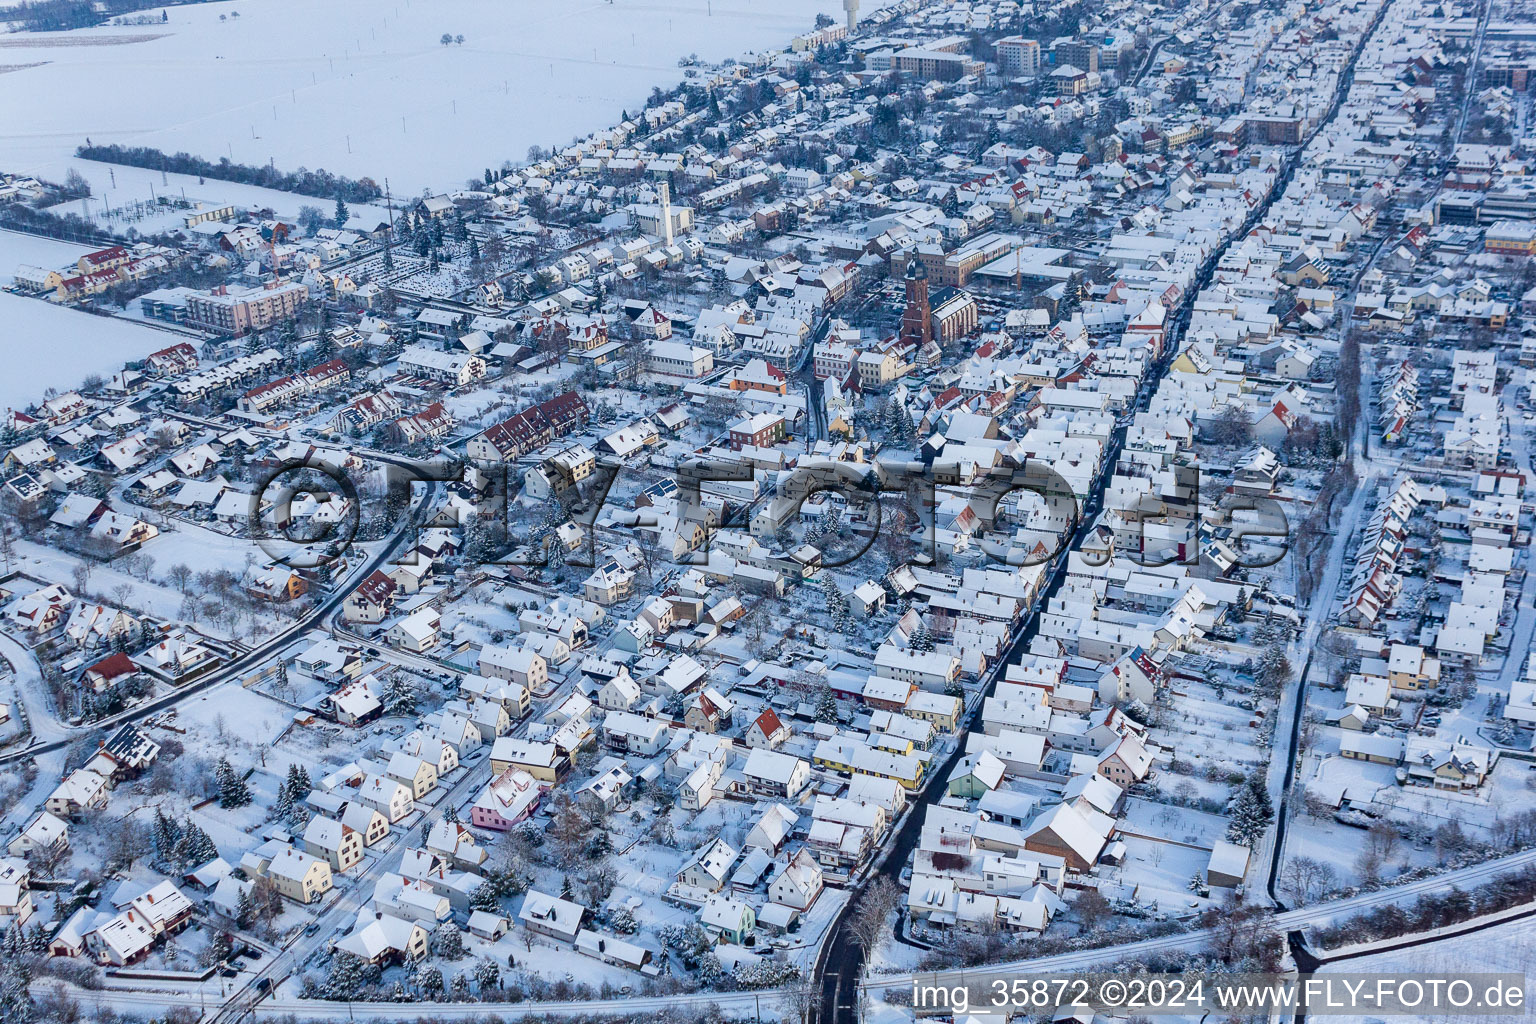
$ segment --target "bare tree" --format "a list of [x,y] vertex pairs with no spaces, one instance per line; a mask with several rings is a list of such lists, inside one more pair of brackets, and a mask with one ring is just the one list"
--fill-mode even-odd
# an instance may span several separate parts
[[1282,887],[1299,902],[1308,903],[1315,897],[1332,889],[1336,882],[1336,873],[1330,865],[1307,856],[1299,856],[1290,859],[1284,869]]
[[1252,439],[1252,429],[1243,410],[1234,406],[1225,410],[1211,426],[1211,436],[1216,443],[1234,447],[1239,447],[1250,443]]
[[14,554],[14,542],[9,517],[0,518],[0,561],[3,561],[5,571],[10,573]]
[[1359,877],[1360,883],[1364,885],[1374,885],[1380,881],[1382,862],[1379,852],[1368,846],[1362,849],[1355,862],[1354,867],[1356,873]]
[[1211,930],[1210,951],[1223,962],[1229,964],[1252,963],[1262,970],[1277,970],[1284,942],[1269,923],[1267,910],[1257,905],[1245,903],[1241,895],[1231,892],[1221,907],[1208,912],[1202,922]]
[[63,863],[68,854],[68,848],[61,844],[45,843],[34,846],[26,855],[27,862],[36,875],[50,879],[54,878],[57,870]]
[[1389,862],[1395,855],[1399,846],[1400,836],[1396,828],[1386,821],[1376,821],[1367,831],[1366,849],[1372,851],[1381,863]]
[[1081,894],[1073,905],[1085,931],[1092,931],[1112,914],[1112,909],[1108,900],[1097,888],[1088,888]]
[[888,918],[900,905],[901,891],[888,877],[881,875],[871,882],[859,899],[850,918],[850,926],[855,937],[867,954],[872,953],[882,942],[889,926]]
[[783,1000],[786,1007],[801,1024],[808,1024],[815,1014],[822,995],[812,979],[802,978],[793,983],[785,991]]

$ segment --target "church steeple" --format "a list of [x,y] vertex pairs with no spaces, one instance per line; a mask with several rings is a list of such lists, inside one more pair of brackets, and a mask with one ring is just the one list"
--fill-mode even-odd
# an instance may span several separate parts
[[926,267],[914,253],[908,260],[905,275],[906,306],[902,317],[900,337],[903,342],[908,342],[920,350],[932,340],[932,327]]

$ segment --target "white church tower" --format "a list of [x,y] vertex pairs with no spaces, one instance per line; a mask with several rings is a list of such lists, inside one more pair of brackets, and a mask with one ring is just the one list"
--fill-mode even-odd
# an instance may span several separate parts
[[663,181],[660,186],[660,214],[666,245],[670,247],[674,242],[674,235],[669,183]]

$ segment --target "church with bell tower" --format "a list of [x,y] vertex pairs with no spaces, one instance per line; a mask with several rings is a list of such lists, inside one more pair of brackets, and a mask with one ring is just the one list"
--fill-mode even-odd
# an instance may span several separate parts
[[905,275],[906,304],[902,317],[899,337],[902,342],[910,343],[919,352],[932,340],[932,327],[927,272],[926,267],[915,254],[908,259]]

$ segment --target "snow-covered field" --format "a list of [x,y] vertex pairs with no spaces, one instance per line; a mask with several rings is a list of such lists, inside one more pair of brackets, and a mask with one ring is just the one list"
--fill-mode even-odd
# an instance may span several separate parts
[[[681,80],[680,56],[717,60],[784,44],[812,26],[817,12],[843,19],[840,0],[356,0],[247,0],[169,8],[167,24],[58,34],[19,34],[0,38],[5,64],[47,62],[0,76],[0,144],[8,167],[62,179],[75,146],[86,140],[143,145],[289,169],[321,167],[353,177],[389,178],[396,194],[451,187],[507,159],[522,160],[529,146],[562,144],[641,108],[652,88]],[[444,33],[465,41],[442,46]],[[863,0],[867,12],[886,0]]]
[[0,286],[11,285],[16,268],[21,264],[58,268],[77,260],[80,256],[96,248],[9,230],[0,230]]
[[[0,337],[0,354],[4,360],[4,372],[0,372],[0,408],[23,408],[42,398],[46,389],[69,390],[93,372],[106,376],[119,370],[125,361],[140,358],[181,340],[175,335],[115,318],[98,316],[9,293],[0,293],[0,324],[5,325]],[[14,271],[14,265],[2,271],[7,276]]]
[[[1340,962],[1320,969],[1321,975],[1395,974],[1452,976],[1487,973],[1508,973],[1526,975],[1525,994],[1527,1005],[1536,994],[1536,988],[1528,977],[1530,965],[1536,955],[1536,925],[1528,919],[1493,927],[1478,932],[1430,944]],[[1401,1024],[1459,1024],[1492,1019],[1486,1014],[1440,1013],[1388,1018]],[[1381,1019],[1380,1015],[1330,1015],[1328,1020],[1342,1024],[1358,1024]]]
[[[54,213],[85,215],[113,235],[125,235],[131,228],[143,236],[183,228],[189,208],[155,205],[158,197],[186,200],[196,209],[232,205],[249,210],[269,208],[279,215],[295,219],[304,205],[318,206],[329,215],[333,209],[331,200],[216,179],[199,179],[196,175],[168,174],[159,171],[70,158],[66,166],[77,171],[91,184],[92,196],[88,199],[71,201],[51,208]],[[370,229],[389,216],[386,205],[351,204],[352,225]],[[49,173],[45,175],[59,181],[63,176]]]

